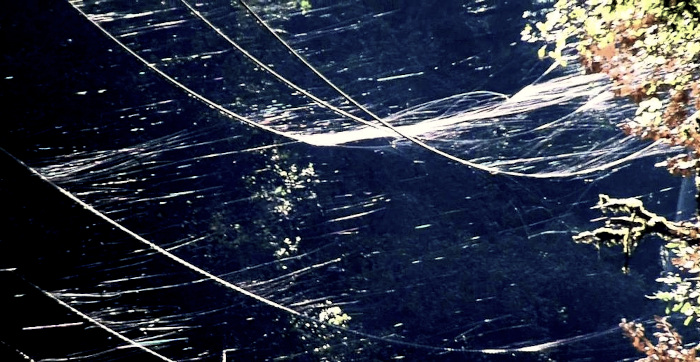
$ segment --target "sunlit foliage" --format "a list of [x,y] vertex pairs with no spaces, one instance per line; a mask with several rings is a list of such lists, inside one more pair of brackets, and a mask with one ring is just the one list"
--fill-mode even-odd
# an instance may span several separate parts
[[305,13],[312,9],[312,4],[310,0],[298,0],[298,3],[299,7],[303,13]]
[[620,325],[625,335],[630,339],[637,350],[646,354],[647,358],[642,359],[641,361],[697,361],[696,352],[695,348],[686,348],[683,344],[682,337],[665,318],[656,317],[656,327],[658,331],[654,333],[654,337],[659,341],[656,345],[646,336],[644,326],[639,323],[623,321]]
[[[673,174],[696,178],[700,167],[700,128],[698,124],[700,112],[699,62],[700,58],[700,1],[653,0],[633,1],[599,0],[559,0],[543,20],[527,26],[522,33],[523,40],[531,42],[545,42],[537,53],[541,58],[548,57],[565,66],[570,59],[577,59],[588,73],[606,73],[613,83],[616,97],[629,97],[638,107],[635,116],[619,123],[625,133],[669,145],[683,147],[682,153],[656,165],[664,166]],[[700,317],[700,286],[697,281],[700,240],[697,221],[673,222],[648,211],[638,199],[615,199],[602,194],[598,207],[604,213],[613,214],[604,218],[605,225],[593,231],[580,233],[574,239],[579,242],[610,246],[622,246],[626,259],[625,270],[629,272],[627,261],[644,236],[653,234],[668,240],[666,247],[674,256],[670,261],[676,269],[658,280],[667,286],[652,297],[668,303],[667,313],[677,313],[684,316],[686,325]],[[656,333],[657,345],[646,339],[642,325],[624,322],[620,325],[637,349],[647,354],[648,360],[681,361],[695,360],[695,351],[684,349],[679,336],[665,320],[657,319],[660,332]]]
[[676,146],[685,146],[692,151],[688,154],[684,153],[663,163],[673,174],[688,175],[696,168],[700,151],[700,135],[697,128],[698,109],[700,109],[700,86],[698,82],[698,62],[700,58],[700,1],[683,2],[654,0],[636,1],[596,0],[590,1],[560,0],[542,22],[536,22],[534,28],[528,25],[522,33],[524,41],[545,41],[539,52],[540,57],[549,57],[561,64],[566,64],[570,53],[575,50],[579,60],[588,72],[607,74],[614,83],[616,95],[629,97],[638,104],[636,117],[621,124],[622,128],[626,133]]

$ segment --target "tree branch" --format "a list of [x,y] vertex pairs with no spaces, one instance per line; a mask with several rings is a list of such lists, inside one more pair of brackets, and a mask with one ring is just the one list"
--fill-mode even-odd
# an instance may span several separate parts
[[601,245],[610,246],[622,245],[626,260],[624,270],[628,269],[627,261],[644,237],[653,234],[657,235],[667,240],[678,240],[684,242],[689,246],[700,246],[700,224],[689,222],[674,222],[647,210],[643,205],[642,201],[632,198],[621,199],[613,198],[601,193],[598,204],[593,208],[598,208],[605,214],[610,213],[614,215],[605,217],[605,225],[592,231],[584,231],[572,237],[576,243],[594,244],[597,248]]

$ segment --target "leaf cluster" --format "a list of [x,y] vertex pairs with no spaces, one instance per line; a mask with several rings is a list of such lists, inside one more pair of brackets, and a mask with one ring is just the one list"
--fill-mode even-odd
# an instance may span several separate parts
[[697,277],[700,272],[700,248],[697,244],[691,245],[681,241],[674,240],[666,244],[666,246],[674,256],[671,260],[672,264],[678,269],[680,273],[669,274],[656,280],[667,285],[667,290],[659,291],[652,296],[653,299],[658,299],[668,303],[666,314],[679,313],[685,316],[684,324],[688,326],[691,322],[700,318],[700,278]]
[[550,57],[560,64],[567,65],[567,51],[576,51],[580,62],[588,72],[607,74],[613,82],[616,96],[630,97],[638,105],[636,117],[621,124],[621,128],[629,134],[675,146],[686,146],[690,151],[658,165],[665,166],[674,174],[687,175],[700,166],[700,133],[697,125],[700,106],[699,64],[700,60],[700,1],[626,0],[559,0],[543,21],[535,23],[534,27],[528,25],[522,32],[523,40],[531,42],[539,41],[546,43],[539,49],[539,57]]
[[[596,207],[609,216],[604,217],[605,225],[592,231],[581,232],[573,238],[576,242],[610,246],[622,246],[625,257],[624,271],[629,272],[628,263],[632,253],[646,236],[654,234],[668,240],[666,247],[673,256],[671,262],[678,272],[668,274],[656,280],[668,286],[650,297],[667,303],[666,314],[676,313],[685,317],[684,324],[688,325],[700,318],[700,242],[700,224],[691,222],[672,222],[645,209],[641,200],[632,198],[626,199],[617,199],[602,194]],[[621,327],[637,349],[648,354],[645,360],[674,361],[695,361],[695,350],[684,350],[680,343],[680,337],[665,320],[657,320],[657,327],[661,330],[657,334],[658,344],[654,344],[644,336],[643,326],[623,321]]]
[[602,245],[610,247],[617,246],[622,246],[626,261],[624,269],[628,273],[628,267],[627,263],[632,254],[645,236],[650,235],[656,235],[666,239],[678,241],[673,245],[692,245],[697,246],[700,242],[700,232],[698,225],[691,223],[673,222],[652,212],[648,211],[640,200],[632,198],[620,199],[601,194],[596,208],[600,209],[603,214],[612,214],[605,218],[605,225],[592,231],[584,231],[573,237],[574,241],[579,243],[594,244],[597,248]]
[[665,318],[656,317],[656,324],[657,332],[653,333],[658,343],[653,343],[646,335],[644,326],[640,323],[632,322],[628,322],[623,319],[620,326],[626,336],[631,340],[634,347],[639,351],[645,353],[647,357],[638,361],[688,362],[692,362],[700,360],[700,358],[696,357],[697,351],[695,348],[685,348],[681,336]]

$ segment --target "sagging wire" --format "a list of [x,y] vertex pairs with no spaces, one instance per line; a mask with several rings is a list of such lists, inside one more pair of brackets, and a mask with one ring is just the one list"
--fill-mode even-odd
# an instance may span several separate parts
[[[316,96],[278,73],[269,66],[258,59],[228,36],[220,29],[213,24],[189,3],[185,0],[179,0],[194,15],[203,22],[218,35],[251,61],[271,75],[289,87],[309,98],[320,106],[328,109],[340,115],[374,128],[380,129],[380,127],[374,124],[341,109],[332,105],[326,101]],[[378,122],[382,121],[375,115],[370,113]],[[370,112],[363,107],[362,110],[366,112]],[[358,102],[351,101],[354,105]],[[305,65],[312,66],[306,62]],[[338,89],[336,86],[334,89]]]
[[[362,110],[383,126],[402,138],[406,139],[422,148],[448,159],[473,168],[488,172],[494,175],[500,174],[514,176],[540,178],[545,177],[532,174],[500,170],[496,168],[485,166],[459,157],[443,151],[429,145],[423,141],[400,130],[382,119],[364,107],[336,86],[307,61],[303,60],[304,65],[340,94],[347,100]],[[245,56],[277,79],[305,95],[313,100],[319,105],[358,122],[376,127],[376,126],[360,118],[350,114],[335,107],[297,86],[263,63],[248,52],[236,43],[206,18],[190,4],[185,0],[180,0],[193,14]],[[244,7],[270,33],[299,59],[304,59],[296,52],[280,37],[269,27],[259,15],[242,0],[238,0]]]
[[[400,345],[439,352],[448,352],[490,354],[530,353],[539,352],[569,343],[595,338],[616,331],[619,327],[614,327],[604,331],[591,333],[526,347],[510,348],[497,348],[477,349],[442,347],[387,338],[321,321],[269,299],[244,289],[185,260],[175,255],[166,249],[144,238],[80,199],[70,192],[55,183],[1,147],[0,151],[61,194],[90,213],[161,255],[199,275],[237,293],[241,294],[254,300],[259,303],[287,313],[294,319],[300,319],[323,325],[331,329],[350,334],[395,345]],[[38,289],[44,294],[71,311],[121,340],[165,361],[172,361],[172,360],[123,335],[66,303],[56,296],[35,285],[33,286]]]
[[296,51],[269,26],[259,14],[255,11],[243,0],[238,0],[239,4],[252,16],[253,16],[258,23],[284,47],[292,55],[327,85],[343,98],[376,121],[382,122],[381,118],[379,117],[349,95],[336,85]]
[[73,1],[69,0],[69,4],[82,16],[86,19],[98,29],[106,36],[129,54],[134,57],[152,71],[167,81],[183,91],[189,96],[203,103],[213,109],[228,117],[239,121],[243,123],[283,137],[303,142],[300,138],[288,133],[280,131],[268,126],[259,123],[252,120],[247,117],[240,115],[230,110],[202,95],[178,81],[160,69],[154,64],[149,62],[114,36],[86,13]]
[[[424,141],[401,130],[387,122],[372,112],[346,93],[326,77],[296,51],[283,39],[243,0],[237,0],[241,5],[271,35],[286,49],[308,69],[343,98],[399,137],[403,138],[424,149],[437,155],[460,164],[495,175],[501,175],[541,179],[564,178],[571,178],[590,174],[610,169],[634,159],[659,145],[656,142],[641,150],[615,161],[596,167],[591,167],[571,172],[526,173],[514,171],[509,171],[480,164],[441,150],[428,144]],[[185,0],[180,0],[192,13],[231,45],[275,78],[312,99],[319,105],[341,115],[348,117],[355,121],[377,128],[375,125],[335,107],[299,87],[270,68],[252,55],[235,42]],[[554,70],[557,65],[553,63],[538,79],[542,78]]]
[[[326,323],[304,315],[295,310],[246,290],[202,269],[171,253],[167,250],[147,240],[113,220],[48,179],[7,152],[2,150],[37,176],[63,194],[89,211],[133,238],[146,245],[158,253],[195,272],[217,283],[266,305],[285,312],[294,317],[310,320],[340,331],[393,344],[444,352],[454,352],[492,354],[502,354],[524,352],[538,352],[561,345],[593,338],[616,331],[616,327],[607,330],[525,347],[513,348],[470,349],[461,348],[439,347],[387,338]],[[198,93],[176,80],[142,57],[119,40],[91,18],[74,3],[70,2],[74,9],[95,26],[109,38],[155,73],[197,100],[227,116],[247,124],[275,134],[303,142],[303,137],[295,136],[258,123],[250,119],[225,108],[219,104]],[[492,174],[536,178],[568,177],[582,175],[610,168],[634,158],[639,154],[655,146],[655,144],[615,162],[600,167],[564,174],[560,173],[532,174],[518,172],[506,171],[472,162],[439,150],[410,135],[406,135],[402,132],[379,118],[379,122],[400,136],[428,150],[451,160]]]
[[[43,289],[37,285],[27,280],[15,272],[14,274],[23,281],[37,290],[55,302],[91,324],[101,329],[129,345],[149,354],[163,361],[175,362],[175,361],[158,353],[139,342],[127,337],[94,318],[91,317],[65,302],[53,294]],[[40,176],[45,181],[49,181],[37,173],[32,169],[20,162],[23,165],[35,174]],[[3,149],[2,150],[3,152],[18,161],[16,158]],[[49,184],[53,184],[50,181]]]
[[[495,175],[500,175],[540,179],[569,178],[586,175],[613,168],[629,161],[635,159],[658,146],[656,142],[640,150],[615,161],[596,167],[591,167],[569,172],[528,173],[503,170],[498,168],[480,164],[460,157],[441,150],[428,144],[415,136],[410,135],[378,117],[378,122],[387,129],[397,135],[439,156],[460,164]],[[186,93],[186,94],[228,117],[272,133],[301,142],[309,144],[303,135],[287,133],[254,121],[247,117],[238,114],[228,109],[181,83],[138,54],[114,36],[82,10],[75,2],[70,2],[71,6],[109,38],[155,73]],[[304,92],[308,96],[318,100],[317,104],[327,108],[329,106],[341,112],[347,117],[376,129],[383,130],[376,125],[341,110],[314,96],[280,75],[231,40],[237,49],[241,50],[243,54],[281,81],[290,86],[293,85]],[[196,15],[221,36],[228,38],[224,33],[205,18],[185,0],[180,0]]]

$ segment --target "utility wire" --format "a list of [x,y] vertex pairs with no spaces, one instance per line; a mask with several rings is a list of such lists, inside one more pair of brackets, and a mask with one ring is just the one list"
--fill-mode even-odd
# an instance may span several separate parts
[[[463,165],[495,175],[502,175],[540,179],[563,178],[569,178],[586,175],[597,172],[610,169],[634,159],[645,152],[652,149],[658,145],[658,141],[651,144],[643,149],[618,160],[596,167],[587,168],[571,172],[526,173],[513,171],[508,171],[480,164],[448,153],[428,144],[419,138],[405,133],[376,115],[346,93],[326,77],[296,51],[283,39],[243,0],[237,0],[247,12],[296,58],[325,83],[349,102],[368,115],[377,122],[395,134],[434,154]],[[279,80],[313,100],[319,105],[358,122],[378,128],[376,125],[339,109],[320,99],[309,92],[300,88],[263,63],[237,44],[221,30],[212,23],[190,4],[185,0],[180,0],[193,14],[248,58]],[[546,73],[550,72],[555,67],[553,65]]]

